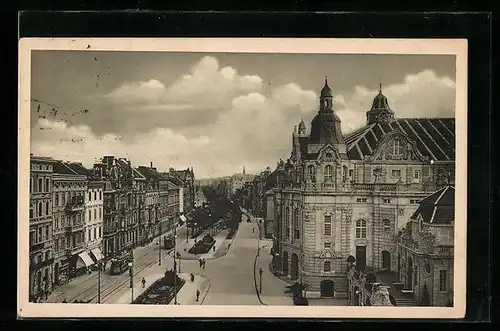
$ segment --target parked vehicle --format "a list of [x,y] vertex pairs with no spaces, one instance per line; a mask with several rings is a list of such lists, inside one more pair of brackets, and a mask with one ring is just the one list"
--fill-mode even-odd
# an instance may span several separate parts
[[163,237],[163,249],[168,250],[168,249],[172,249],[175,245],[175,240],[173,236],[168,236],[170,237]]

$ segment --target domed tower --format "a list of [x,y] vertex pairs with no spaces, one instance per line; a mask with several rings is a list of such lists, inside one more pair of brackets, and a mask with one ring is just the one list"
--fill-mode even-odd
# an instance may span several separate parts
[[391,122],[394,118],[394,111],[390,109],[387,97],[382,93],[382,83],[380,83],[378,95],[374,98],[373,103],[371,109],[366,113],[367,121],[367,125],[379,122]]
[[323,145],[327,144],[336,145],[346,145],[341,130],[341,119],[334,113],[333,106],[333,97],[331,88],[328,85],[327,78],[325,78],[325,84],[320,95],[320,108],[317,115],[314,118],[311,123],[311,131],[309,137],[309,145]]

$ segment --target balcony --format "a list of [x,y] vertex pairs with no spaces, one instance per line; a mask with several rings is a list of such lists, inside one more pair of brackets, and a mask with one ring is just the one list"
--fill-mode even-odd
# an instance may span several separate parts
[[30,263],[30,269],[32,270],[36,270],[42,268],[46,266],[52,265],[54,261],[54,258],[52,257],[48,259],[35,263]]
[[45,243],[43,242],[41,242],[36,244],[30,245],[30,252],[32,252],[40,250],[44,248],[45,247]]
[[65,227],[65,232],[73,232],[82,231],[84,228],[84,223],[82,222],[80,223],[76,223],[72,225],[70,225]]
[[430,247],[423,245],[419,245],[419,243],[412,238],[405,237],[401,237],[398,243],[402,246],[412,250],[413,251],[418,254],[427,254],[436,256],[449,257],[454,257],[454,246],[438,245]]
[[72,197],[70,201],[66,204],[66,210],[69,212],[74,212],[83,211],[84,209],[84,200],[82,196],[77,196],[79,197]]

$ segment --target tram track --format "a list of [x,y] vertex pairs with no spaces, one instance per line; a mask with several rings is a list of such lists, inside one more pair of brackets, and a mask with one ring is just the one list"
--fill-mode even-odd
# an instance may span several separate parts
[[[64,298],[70,303],[76,300],[95,303],[97,302],[98,292],[97,285],[99,276],[97,271],[90,277],[79,284],[78,288],[84,288],[84,289],[72,297],[68,297],[67,293],[61,293],[55,297],[56,302],[60,302]],[[119,275],[112,275],[102,272],[101,273],[101,302],[112,293],[129,281],[129,273],[125,272]],[[134,276],[146,269],[158,261],[158,257],[151,254],[154,251],[146,251],[145,253],[138,256],[134,255],[134,261],[137,261],[147,259],[147,264],[134,270]],[[166,250],[164,254],[162,251],[162,259],[166,256],[168,256],[170,250]],[[111,290],[108,295],[105,294],[105,291]],[[115,290],[111,288],[118,285]],[[93,295],[89,295],[91,292]],[[147,258],[149,256],[152,258]]]

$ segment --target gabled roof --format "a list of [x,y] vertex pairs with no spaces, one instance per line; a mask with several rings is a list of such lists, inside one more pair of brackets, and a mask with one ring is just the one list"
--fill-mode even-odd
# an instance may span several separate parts
[[73,170],[66,162],[60,161],[58,160],[53,166],[53,173],[56,174],[74,175],[78,175],[78,173]]
[[137,169],[133,169],[143,177],[148,180],[159,180],[163,179],[163,177],[160,173],[153,169],[148,167],[143,166],[139,166]]
[[391,132],[398,131],[406,135],[416,143],[416,148],[423,156],[436,161],[455,161],[455,118],[400,118],[387,123],[384,122],[371,124],[360,129],[346,136],[345,140],[347,145],[348,155],[350,159],[361,160],[373,153],[382,137]]
[[419,202],[419,206],[415,212],[411,217],[411,219],[416,219],[420,214],[424,223],[439,224],[451,224],[454,220],[455,191],[454,186],[447,186],[426,197]]

